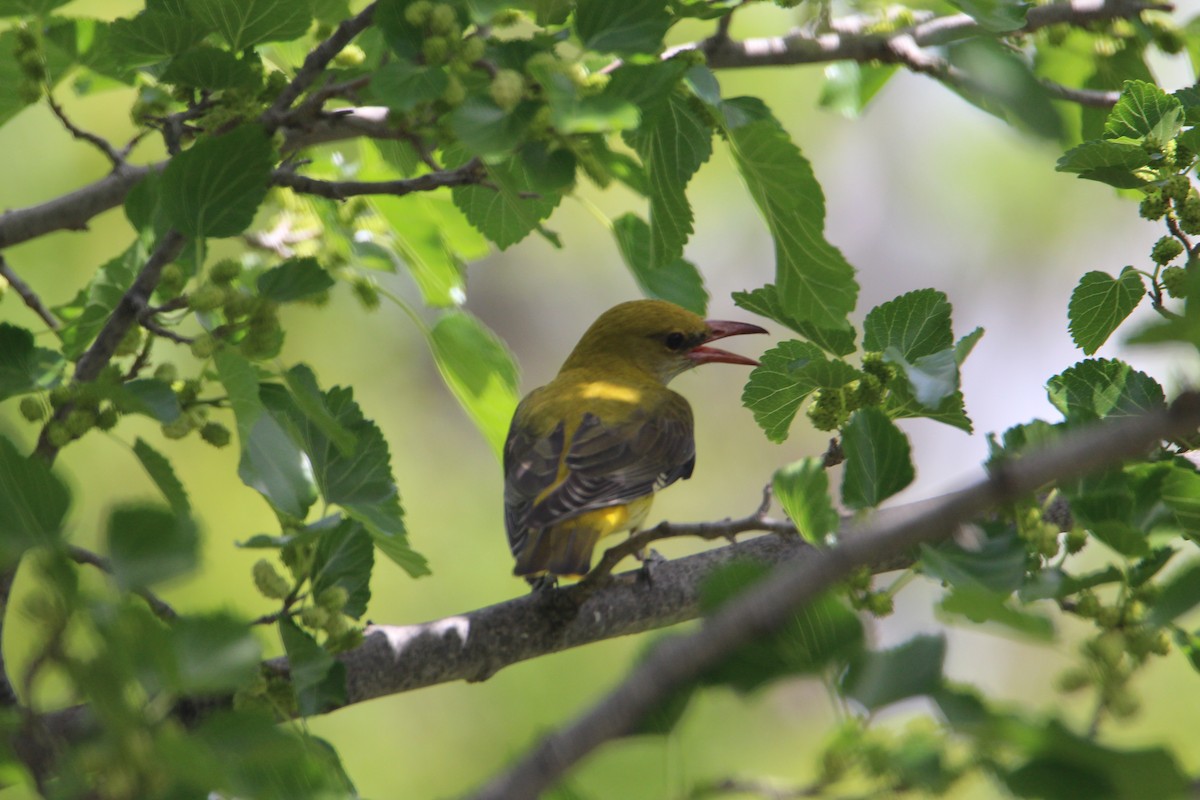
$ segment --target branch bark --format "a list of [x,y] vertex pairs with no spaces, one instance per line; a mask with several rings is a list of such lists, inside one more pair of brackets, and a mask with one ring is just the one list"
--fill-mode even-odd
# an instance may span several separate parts
[[633,670],[620,685],[574,721],[546,737],[516,765],[471,796],[476,800],[518,800],[537,797],[598,746],[629,731],[673,691],[693,680],[733,650],[780,627],[797,609],[814,600],[862,566],[908,552],[913,547],[949,537],[958,527],[999,504],[1009,502],[1048,483],[1071,478],[1143,455],[1163,440],[1194,433],[1200,425],[1200,392],[1183,394],[1168,410],[1103,423],[1069,436],[1049,448],[1000,465],[986,479],[933,503],[924,511],[871,523],[843,537],[837,546],[776,569],[766,580],[731,601],[694,633],[664,642]]

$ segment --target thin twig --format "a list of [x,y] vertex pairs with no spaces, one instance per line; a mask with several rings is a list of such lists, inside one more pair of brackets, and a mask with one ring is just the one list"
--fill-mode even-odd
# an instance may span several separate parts
[[[67,555],[77,563],[92,566],[109,575],[113,575],[113,568],[110,560],[85,548],[73,545],[67,545]],[[150,609],[159,619],[169,623],[175,621],[178,617],[177,612],[167,603],[147,589],[137,589],[133,592],[145,600]]]
[[401,196],[415,192],[428,191],[438,188],[477,184],[481,182],[486,174],[479,159],[473,159],[465,164],[454,169],[424,174],[413,178],[387,181],[328,181],[298,175],[291,171],[280,169],[273,171],[271,181],[274,185],[287,187],[300,192],[338,200],[357,195],[385,195]]
[[60,122],[74,138],[87,142],[102,152],[108,159],[114,168],[120,168],[125,162],[125,156],[105,139],[97,135],[82,129],[73,124],[67,116],[64,110],[55,100],[52,93],[47,91],[45,95],[49,107]]
[[139,318],[139,322],[143,328],[155,335],[179,344],[186,344],[190,345],[195,339],[177,333],[157,322],[152,315],[142,314]]
[[2,253],[0,253],[0,275],[17,293],[28,307],[54,332],[58,332],[61,327],[61,323],[43,303],[35,292],[13,271]]
[[[10,601],[12,588],[16,576],[17,564],[0,570],[0,632],[7,620],[8,606]],[[3,648],[0,648],[0,707],[9,708],[15,707],[20,703],[8,672],[8,668],[4,659]]]

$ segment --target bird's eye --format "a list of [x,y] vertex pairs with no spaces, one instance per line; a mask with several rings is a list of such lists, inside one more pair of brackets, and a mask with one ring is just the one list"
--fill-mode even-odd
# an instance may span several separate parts
[[682,332],[672,332],[666,336],[665,343],[668,349],[675,351],[683,349],[686,344],[686,338]]

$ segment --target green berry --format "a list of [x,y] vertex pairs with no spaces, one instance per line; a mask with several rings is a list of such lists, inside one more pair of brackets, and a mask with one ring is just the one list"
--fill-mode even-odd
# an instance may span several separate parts
[[480,36],[472,36],[465,40],[462,48],[460,54],[462,61],[468,64],[472,64],[483,58],[486,52],[486,43]]
[[429,18],[434,5],[428,0],[416,0],[405,9],[404,16],[406,21],[411,25],[415,27],[423,27]]
[[1086,670],[1079,668],[1073,668],[1062,673],[1057,680],[1057,688],[1064,693],[1068,693],[1077,691],[1087,687],[1091,684],[1092,680],[1091,676]]
[[142,329],[136,325],[128,329],[118,345],[114,352],[114,356],[120,357],[133,355],[137,353],[140,347],[142,340]]
[[209,274],[210,280],[215,284],[221,285],[226,284],[236,279],[241,273],[242,269],[241,264],[231,259],[224,259],[216,264],[210,269]]
[[178,264],[170,264],[163,268],[157,289],[166,296],[176,296],[183,288],[187,280],[183,270]]
[[209,358],[217,350],[218,342],[210,333],[203,333],[195,338],[190,345],[190,349],[193,356],[201,360]]
[[75,387],[71,384],[64,384],[54,388],[49,392],[48,397],[51,407],[55,409],[59,409],[68,403],[73,401],[76,395]]
[[886,592],[876,592],[868,595],[866,605],[867,609],[874,615],[878,617],[882,617],[890,615],[894,609],[893,596]]
[[113,406],[107,406],[96,415],[96,427],[104,432],[113,429],[119,421],[119,413]]
[[489,87],[489,94],[497,105],[506,111],[510,111],[518,105],[523,97],[525,90],[525,79],[520,73],[509,69],[501,69],[496,73]]
[[1111,629],[1116,627],[1120,622],[1121,615],[1118,609],[1112,606],[1101,606],[1098,610],[1095,616],[1096,621],[1099,626],[1106,629]]
[[438,66],[444,64],[449,54],[449,45],[446,39],[438,36],[434,36],[425,40],[422,46],[422,54],[427,65],[432,66]]
[[352,68],[361,66],[366,61],[366,55],[362,48],[354,44],[350,44],[343,48],[335,57],[333,62],[337,67],[346,68]]
[[317,606],[306,606],[301,610],[300,617],[302,624],[306,627],[316,630],[321,629],[328,623],[329,617],[329,612],[324,608]]
[[47,438],[51,445],[57,448],[61,448],[67,445],[73,438],[69,430],[60,422],[51,422],[47,428],[46,432]]
[[1164,270],[1160,275],[1160,281],[1169,296],[1176,299],[1184,299],[1186,296],[1186,271],[1183,267],[1173,266]]
[[336,613],[340,614],[348,601],[349,597],[347,590],[339,584],[325,588],[319,595],[316,600],[319,606],[332,613]]
[[1151,257],[1154,262],[1160,265],[1164,265],[1173,260],[1182,253],[1184,248],[1181,242],[1177,239],[1171,236],[1163,236],[1154,245],[1151,252]]
[[1081,528],[1072,528],[1067,534],[1065,543],[1068,553],[1073,554],[1077,553],[1083,549],[1087,544],[1088,538],[1086,530]]
[[883,354],[879,352],[868,352],[863,354],[862,363],[862,370],[868,374],[876,377],[885,389],[896,374],[896,368],[883,360]]
[[1136,715],[1140,709],[1140,702],[1132,692],[1126,690],[1118,693],[1114,696],[1109,704],[1109,710],[1115,719],[1128,719]]
[[440,3],[432,7],[428,20],[429,29],[433,33],[439,35],[451,35],[458,26],[458,20],[457,15],[453,7],[444,3]]
[[178,402],[182,405],[187,405],[194,402],[197,398],[202,387],[201,381],[194,379],[188,379],[177,391]]
[[1192,195],[1183,203],[1182,207],[1179,211],[1178,217],[1181,227],[1185,233],[1194,235],[1200,232],[1200,196]]
[[1167,202],[1162,193],[1156,190],[1147,195],[1141,202],[1139,206],[1139,212],[1140,216],[1148,220],[1157,220],[1162,218],[1165,214],[1167,210]]
[[220,423],[214,422],[206,422],[200,429],[200,435],[202,439],[217,448],[222,448],[228,445],[231,440],[231,435],[229,429]]
[[855,400],[858,407],[870,407],[880,405],[884,398],[885,389],[881,380],[875,375],[868,373],[856,383]]
[[25,396],[20,400],[19,409],[21,414],[28,422],[38,422],[45,418],[46,414],[46,409],[43,403],[36,396]]
[[811,422],[818,430],[829,431],[839,428],[845,421],[847,416],[843,397],[841,392],[837,390],[818,390],[812,393],[812,400],[806,412]]
[[225,298],[225,292],[221,287],[211,284],[207,284],[198,288],[188,296],[188,307],[195,311],[211,311],[223,305]]
[[161,432],[166,439],[177,440],[184,438],[191,432],[192,428],[190,420],[184,415],[180,415],[179,417],[172,421],[161,425]]
[[159,365],[155,370],[153,374],[155,379],[168,383],[173,383],[178,377],[176,364],[167,362]]
[[73,436],[77,438],[82,436],[93,428],[96,423],[96,416],[93,412],[84,409],[76,408],[70,412],[64,422],[67,429]]
[[227,319],[234,319],[248,316],[252,314],[256,307],[257,299],[248,293],[232,290],[227,295],[224,310],[225,315]]
[[356,276],[351,284],[355,295],[363,307],[368,310],[373,310],[379,307],[380,303],[380,298],[377,287],[372,280],[364,276]]
[[1187,176],[1177,174],[1169,177],[1164,183],[1162,191],[1164,196],[1178,204],[1185,202],[1191,189],[1191,183]]
[[456,75],[450,74],[448,78],[447,84],[441,95],[441,100],[448,105],[453,106],[459,106],[466,98],[466,90],[462,83]]
[[252,571],[254,582],[260,593],[269,599],[284,599],[289,595],[291,588],[287,580],[277,572],[272,563],[265,559],[260,559],[254,564]]

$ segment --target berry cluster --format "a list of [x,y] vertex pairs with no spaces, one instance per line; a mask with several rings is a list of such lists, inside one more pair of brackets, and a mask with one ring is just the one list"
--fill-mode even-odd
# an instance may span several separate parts
[[885,401],[888,388],[897,375],[896,367],[884,361],[881,353],[864,353],[862,364],[862,376],[840,387],[819,389],[813,392],[806,414],[816,429],[826,431],[836,430],[846,423],[851,413],[865,407],[877,407]]

